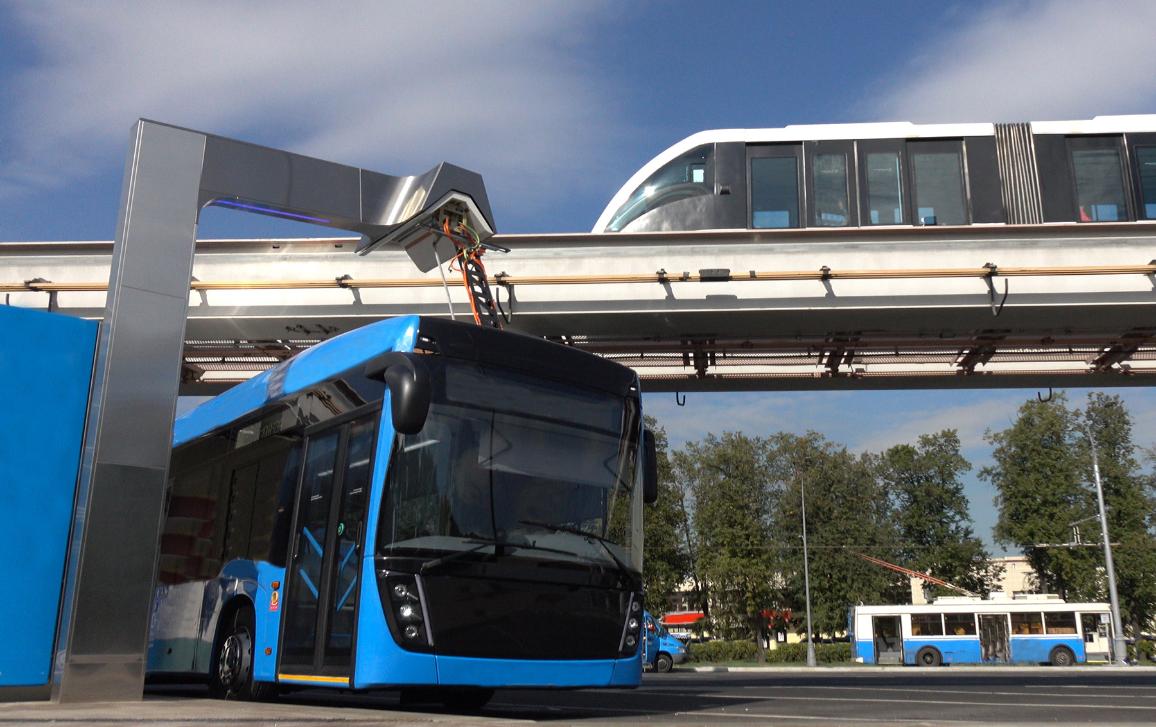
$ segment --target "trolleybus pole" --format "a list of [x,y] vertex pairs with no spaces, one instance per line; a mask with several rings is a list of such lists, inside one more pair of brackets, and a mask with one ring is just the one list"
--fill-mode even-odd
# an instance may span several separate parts
[[1111,545],[1108,529],[1095,437],[1090,427],[1086,421],[1084,427],[1090,443],[1094,478],[1096,489],[1107,578],[1108,582],[1112,623],[1112,646],[1113,660],[1122,665],[1127,664],[1126,644],[1122,626]]
[[817,664],[812,634],[811,603],[809,581],[809,562],[807,542],[805,491],[805,482],[800,478],[800,484],[802,519],[802,534],[803,544],[806,614],[807,644],[807,665],[814,668]]

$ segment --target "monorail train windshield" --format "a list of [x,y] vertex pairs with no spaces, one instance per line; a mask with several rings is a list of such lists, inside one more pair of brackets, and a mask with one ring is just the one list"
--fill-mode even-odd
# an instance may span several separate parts
[[593,390],[585,391],[508,372],[485,370],[475,364],[441,359],[430,365],[435,395],[422,432],[398,438],[387,484],[378,544],[381,556],[445,556],[445,552],[573,561],[609,561],[610,566],[631,561],[630,502],[636,468],[638,415],[636,402]]
[[610,201],[593,228],[594,233],[711,230],[755,230],[908,226],[961,226],[985,224],[1112,223],[1156,220],[1156,116],[1101,116],[1085,121],[916,125],[904,122],[868,124],[806,125],[764,129],[724,129],[697,133],[663,151],[629,179]]
[[675,201],[708,194],[712,191],[707,179],[707,170],[713,150],[713,145],[702,145],[684,154],[664,166],[644,181],[614,215],[607,227],[607,231],[618,232],[637,218],[652,210]]

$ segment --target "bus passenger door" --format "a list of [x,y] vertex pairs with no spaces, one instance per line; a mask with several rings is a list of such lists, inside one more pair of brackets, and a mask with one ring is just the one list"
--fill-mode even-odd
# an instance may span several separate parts
[[1090,662],[1109,662],[1111,658],[1111,641],[1109,633],[1109,617],[1107,613],[1082,613],[1081,618],[1081,623],[1086,660]]
[[989,662],[1006,663],[1010,661],[1010,630],[1008,616],[1004,614],[979,614],[979,636],[982,661]]
[[901,616],[874,616],[873,621],[873,637],[877,664],[903,664]]
[[352,665],[365,513],[369,492],[376,413],[308,434],[302,480],[298,494],[294,545],[289,562],[279,665],[280,679],[348,686]]

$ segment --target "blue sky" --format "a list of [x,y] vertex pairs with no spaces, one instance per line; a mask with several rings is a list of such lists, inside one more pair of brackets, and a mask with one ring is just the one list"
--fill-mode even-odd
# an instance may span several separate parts
[[[1105,2],[913,2],[906,0],[783,2],[635,2],[530,0],[503,2],[67,2],[0,1],[0,241],[112,238],[128,131],[136,117],[152,118],[396,174],[418,173],[445,159],[483,173],[500,232],[587,231],[617,188],[644,162],[672,143],[700,129],[859,121],[995,121],[1061,119],[1156,111],[1155,3],[1136,0]],[[677,444],[713,429],[740,428],[753,433],[813,429],[857,449],[876,450],[946,426],[960,427],[969,458],[979,467],[988,461],[983,429],[1005,427],[1030,391],[764,394],[735,396],[691,395],[686,408],[675,408],[672,397],[653,397],[649,403]],[[212,209],[202,217],[201,236],[268,236],[312,231]],[[1156,396],[1144,389],[1120,390],[1136,417],[1139,443],[1156,443]],[[994,519],[989,488],[972,477],[967,486],[980,532],[985,535]]]

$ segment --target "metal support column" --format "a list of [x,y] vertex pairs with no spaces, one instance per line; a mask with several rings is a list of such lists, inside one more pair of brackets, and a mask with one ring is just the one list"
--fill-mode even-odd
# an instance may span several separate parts
[[159,523],[162,513],[183,345],[205,143],[205,135],[140,121],[133,130],[131,151],[125,173],[104,322],[100,328],[57,645],[52,694],[57,701],[139,699],[142,692]]

